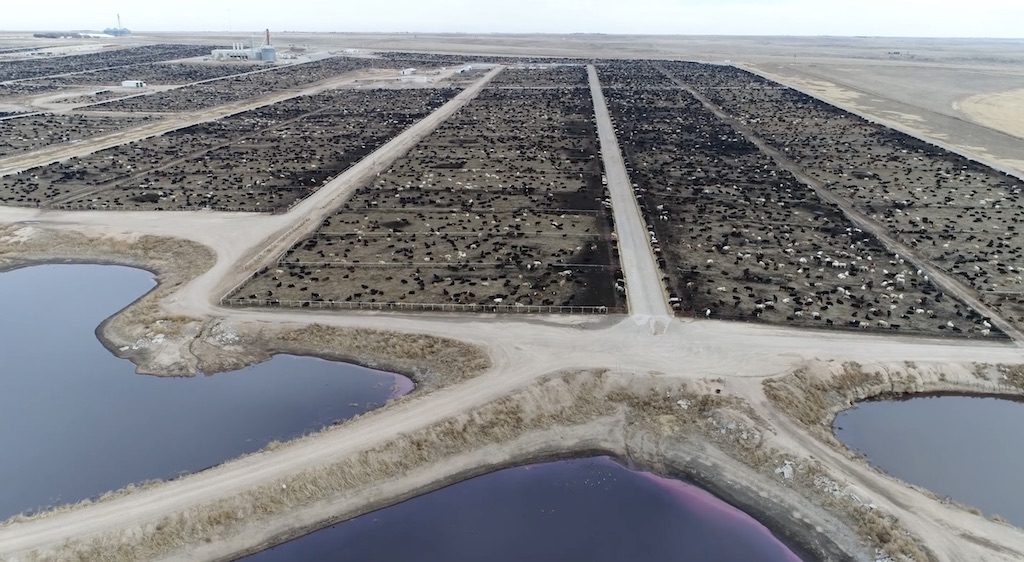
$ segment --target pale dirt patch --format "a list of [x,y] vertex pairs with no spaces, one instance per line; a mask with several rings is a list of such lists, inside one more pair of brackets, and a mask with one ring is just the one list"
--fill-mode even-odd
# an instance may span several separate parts
[[1020,138],[1024,140],[1024,88],[1004,92],[980,94],[968,97],[959,102],[959,110],[982,124]]

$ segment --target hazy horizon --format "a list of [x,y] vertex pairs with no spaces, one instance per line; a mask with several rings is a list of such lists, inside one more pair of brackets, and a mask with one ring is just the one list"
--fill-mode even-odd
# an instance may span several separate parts
[[51,0],[44,11],[21,0],[8,7],[2,25],[4,31],[33,31],[98,30],[116,26],[119,13],[124,26],[136,32],[244,32],[264,29],[295,32],[521,34],[686,35],[745,36],[1021,39],[1020,21],[1024,21],[1024,3],[1013,0],[977,0],[966,10],[963,3],[950,0],[833,0],[827,3],[813,0],[637,0],[629,5],[608,0],[545,2],[538,0],[523,0],[514,4],[448,0],[421,1],[391,0],[340,6],[328,0],[297,0],[284,4],[267,0],[252,0],[243,4],[216,0],[180,0],[173,5],[126,2],[122,0]]
[[[1024,37],[968,36],[855,35],[815,34],[755,34],[733,33],[619,33],[597,32],[529,32],[481,31],[477,32],[449,31],[365,30],[326,30],[274,29],[263,27],[248,29],[212,29],[200,30],[178,29],[150,29],[144,30],[129,28],[133,35],[142,36],[149,34],[194,34],[198,35],[239,34],[253,34],[261,36],[267,28],[274,34],[322,34],[381,35],[385,36],[398,35],[463,35],[471,37],[494,36],[578,36],[641,37],[696,37],[719,38],[816,39],[880,39],[990,41],[1024,42]],[[76,33],[102,33],[105,28],[117,26],[100,27],[17,29],[8,29],[0,28],[0,33],[71,32]]]

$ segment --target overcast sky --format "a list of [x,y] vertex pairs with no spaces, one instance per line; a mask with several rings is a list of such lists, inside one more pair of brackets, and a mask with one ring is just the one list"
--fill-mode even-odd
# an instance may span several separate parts
[[125,26],[136,31],[246,31],[267,28],[279,31],[338,31],[491,32],[681,34],[933,36],[940,37],[1024,37],[1024,0],[542,0],[242,0],[1,0],[0,30],[29,30],[100,29],[114,25],[119,12]]

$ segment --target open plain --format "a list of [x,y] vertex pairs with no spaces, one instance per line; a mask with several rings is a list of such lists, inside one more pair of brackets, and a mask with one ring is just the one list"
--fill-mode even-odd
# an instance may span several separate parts
[[[119,48],[100,48],[91,40],[40,61],[18,49],[0,54],[4,138],[0,164],[0,269],[54,261],[121,263],[155,271],[158,287],[104,323],[97,332],[109,349],[151,375],[182,376],[230,370],[281,353],[320,355],[408,373],[418,390],[372,413],[213,468],[0,523],[0,559],[37,560],[229,559],[477,474],[536,460],[604,452],[667,475],[688,478],[751,514],[809,558],[827,560],[1018,560],[1024,557],[1024,530],[886,475],[840,444],[829,430],[836,414],[859,399],[936,392],[1024,397],[1021,200],[1023,142],[997,116],[1013,112],[1012,78],[1022,73],[1019,43],[846,39],[494,36],[284,35],[283,42],[302,46],[303,58],[265,67],[202,60],[204,50],[232,39],[214,34],[130,38]],[[949,82],[980,60],[987,79],[929,96],[914,96],[921,72]],[[154,88],[117,98],[103,93],[137,69]],[[40,39],[4,34],[0,47],[44,47]],[[63,95],[76,103],[46,106]]]

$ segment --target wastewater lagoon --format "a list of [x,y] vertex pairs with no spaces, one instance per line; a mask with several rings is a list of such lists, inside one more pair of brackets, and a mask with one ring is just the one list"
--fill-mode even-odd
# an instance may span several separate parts
[[403,377],[362,367],[312,358],[280,355],[264,363],[234,372],[208,376],[166,378],[135,374],[134,365],[111,354],[93,333],[101,322],[155,286],[152,273],[119,266],[81,265],[42,265],[0,273],[0,429],[0,446],[4,459],[0,464],[0,518],[89,498],[142,481],[168,478],[201,470],[264,447],[269,442],[297,437],[379,406],[412,385]]

